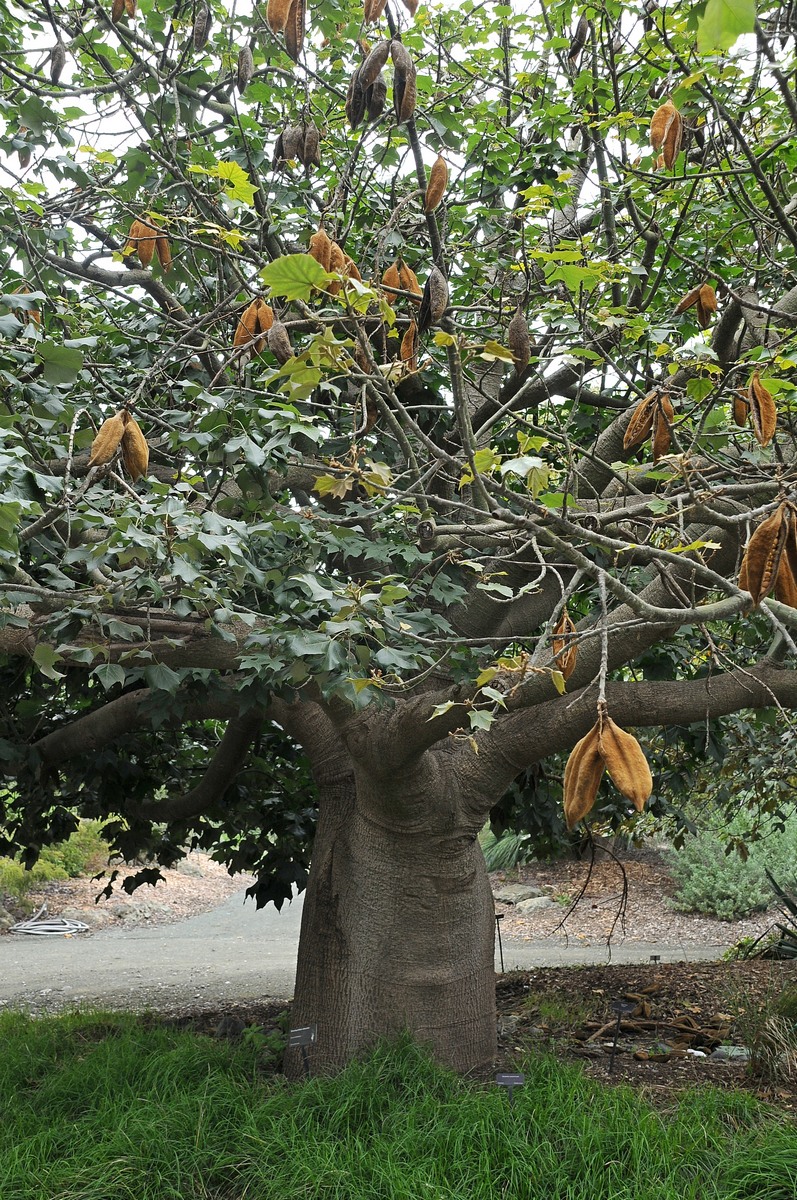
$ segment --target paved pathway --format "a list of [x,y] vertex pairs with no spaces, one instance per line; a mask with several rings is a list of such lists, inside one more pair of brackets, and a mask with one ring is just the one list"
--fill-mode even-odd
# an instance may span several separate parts
[[[213,910],[175,924],[151,928],[105,929],[69,938],[14,935],[0,937],[0,1007],[21,1006],[37,1011],[77,1003],[114,1008],[161,1008],[212,1005],[266,998],[291,998],[295,976],[296,956],[302,905],[300,896],[279,913],[270,905],[258,912],[241,892]],[[588,964],[649,962],[651,954],[659,954],[662,961],[694,961],[720,958],[723,947],[687,944],[679,946],[627,941],[614,943],[610,956],[604,944],[557,937],[526,942],[503,940],[504,969]],[[501,968],[496,945],[496,969]]]

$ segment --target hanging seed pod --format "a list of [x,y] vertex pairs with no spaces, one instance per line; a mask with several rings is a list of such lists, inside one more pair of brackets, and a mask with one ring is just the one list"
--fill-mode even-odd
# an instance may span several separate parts
[[681,145],[683,122],[680,114],[671,101],[667,101],[656,110],[651,121],[650,132],[650,141],[654,150],[661,150],[661,156],[664,167],[671,168],[678,154]]
[[753,372],[748,388],[750,399],[751,414],[754,433],[757,441],[763,448],[768,445],[775,433],[777,421],[777,410],[771,393],[761,384],[758,367]]
[[367,55],[359,69],[359,78],[360,86],[365,90],[371,87],[381,72],[387,61],[391,47],[390,39],[379,40]]
[[192,38],[194,49],[200,51],[204,49],[208,42],[212,23],[212,18],[210,10],[207,4],[201,3],[198,7],[194,21],[192,32]]
[[396,293],[393,289],[400,289],[402,286],[399,271],[399,266],[398,261],[396,261],[387,268],[382,277],[382,284],[385,289],[385,298],[390,305],[394,304],[397,298]]
[[671,443],[671,425],[674,419],[674,410],[667,393],[665,392],[660,394],[655,405],[652,423],[652,443],[653,457],[654,463],[664,455],[668,453]]
[[266,334],[269,348],[277,359],[282,366],[293,357],[293,349],[286,326],[280,321],[275,320]]
[[528,326],[520,306],[519,305],[508,327],[508,346],[512,353],[514,361],[516,375],[521,377],[529,365],[531,350],[531,344]]
[[400,349],[400,359],[407,364],[407,368],[409,372],[415,372],[418,368],[418,328],[415,321],[411,321],[409,326],[402,339]]
[[287,23],[290,8],[292,0],[268,0],[266,19],[271,31],[276,35],[283,33]]
[[656,409],[659,390],[655,389],[649,393],[637,404],[625,432],[623,445],[625,450],[635,447],[643,442],[650,434]]
[[284,29],[285,47],[290,58],[296,63],[300,57],[303,46],[305,33],[305,0],[292,0],[288,13]]
[[345,106],[345,112],[351,128],[355,130],[364,118],[366,107],[365,93],[360,83],[359,74],[359,68],[357,68],[350,78],[349,86]]
[[414,17],[417,10],[418,4],[418,0],[402,0],[402,2],[410,14],[411,17]]
[[304,151],[305,134],[302,125],[291,125],[282,133],[282,151],[284,160],[288,162],[300,162]]
[[243,94],[252,78],[254,73],[254,61],[252,51],[249,46],[245,46],[240,50],[237,61],[237,72],[236,83],[239,94]]
[[410,55],[402,43],[394,39],[389,46],[394,67],[393,100],[397,123],[401,124],[410,120],[414,114],[416,99],[416,70]]
[[251,344],[256,338],[259,331],[257,308],[257,301],[255,300],[248,305],[240,316],[238,322],[233,340],[233,347],[238,348]]
[[122,410],[104,421],[92,443],[89,462],[89,467],[104,465],[112,460],[118,449],[125,431],[125,424]]
[[387,96],[387,84],[381,72],[365,94],[365,101],[369,122],[373,123],[381,117],[385,109]]
[[565,607],[553,633],[552,647],[556,669],[560,671],[565,680],[569,679],[575,669],[578,653],[576,638],[576,627]]
[[609,775],[620,793],[633,804],[635,809],[641,812],[653,789],[653,782],[649,766],[640,745],[635,737],[623,730],[609,717],[604,717],[600,723],[599,750]]
[[49,75],[51,83],[54,85],[58,84],[66,62],[66,49],[63,43],[59,39],[51,54]]
[[574,65],[586,43],[589,30],[589,24],[586,17],[582,15],[577,24],[568,48],[568,55],[571,65]]
[[742,427],[746,426],[750,414],[749,389],[739,389],[734,393],[733,402],[733,418],[736,425]]
[[349,278],[362,282],[362,278],[361,274],[356,264],[348,255],[344,255],[344,262],[343,269]]
[[423,295],[418,315],[418,323],[419,333],[423,333],[440,320],[448,307],[449,299],[449,290],[446,278],[437,267],[433,266],[424,288]]
[[398,263],[399,286],[404,290],[413,294],[412,303],[419,304],[421,303],[423,293],[416,275],[414,271],[410,268],[400,259]]
[[788,554],[787,544],[794,541],[794,512],[790,504],[784,502],[773,514],[762,522],[753,533],[744,552],[739,573],[739,588],[750,593],[754,607],[758,607],[762,599],[771,591],[780,569],[782,559],[786,551],[791,565],[797,564],[797,557],[792,546]]
[[674,310],[676,314],[680,314],[688,310],[697,303],[702,285],[693,288],[682,297]]
[[698,290],[698,295],[696,305],[697,316],[699,325],[704,329],[710,325],[712,316],[717,310],[717,300],[715,290],[708,284],[703,284]]
[[128,16],[132,18],[136,16],[136,0],[125,0],[125,9]]
[[311,167],[321,167],[320,150],[320,133],[317,127],[312,121],[306,125],[302,152],[299,159],[307,170]]
[[272,159],[272,168],[276,170],[280,168],[285,163],[286,159],[284,148],[284,134],[280,133],[275,143]]
[[364,23],[368,24],[375,23],[381,16],[386,6],[386,0],[364,0]]
[[597,721],[588,734],[575,745],[568,759],[565,769],[563,783],[563,805],[567,828],[571,829],[590,812],[594,805],[605,766],[599,747],[600,725]]
[[439,154],[431,169],[424,200],[424,213],[431,213],[438,207],[446,190],[448,179],[448,169],[445,161]]
[[308,253],[322,266],[325,271],[330,271],[331,253],[332,244],[323,227],[319,227],[318,231],[311,236],[308,249]]
[[149,457],[149,449],[147,441],[135,419],[126,412],[123,418],[125,425],[124,433],[121,441],[122,459],[125,470],[132,482],[145,475],[148,469]]
[[125,0],[113,0],[111,12],[111,21],[114,25],[119,21],[124,14],[125,10]]
[[141,219],[135,219],[131,225],[127,241],[137,255],[142,266],[146,268],[150,266],[154,255],[157,241],[160,235],[154,227]]
[[169,241],[163,234],[156,238],[155,247],[159,262],[164,273],[168,273],[171,269],[172,263],[172,256]]

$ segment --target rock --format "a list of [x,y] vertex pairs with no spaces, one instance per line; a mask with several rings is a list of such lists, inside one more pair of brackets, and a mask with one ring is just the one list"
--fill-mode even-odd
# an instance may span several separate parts
[[201,877],[203,874],[202,868],[195,862],[188,859],[184,859],[176,863],[173,869],[180,874],[189,877]]
[[518,913],[525,913],[550,908],[557,907],[556,902],[546,895],[540,895],[519,901],[516,905]]
[[541,897],[543,894],[539,888],[530,885],[512,884],[506,884],[494,891],[494,899],[501,902],[515,905],[525,900]]
[[103,912],[67,907],[61,911],[60,916],[65,920],[72,920],[81,922],[90,928],[94,928],[107,924],[107,918]]
[[741,1046],[721,1046],[714,1050],[710,1057],[710,1061],[734,1061],[745,1062],[750,1060],[750,1051],[747,1047]]

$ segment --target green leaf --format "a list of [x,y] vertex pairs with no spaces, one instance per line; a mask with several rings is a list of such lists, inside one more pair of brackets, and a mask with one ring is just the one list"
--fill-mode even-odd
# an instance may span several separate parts
[[288,300],[300,299],[305,301],[309,300],[314,290],[321,290],[332,277],[323,268],[310,254],[299,253],[281,257],[268,264],[261,272],[261,279],[274,295],[283,296]]
[[83,353],[78,349],[61,345],[48,341],[44,341],[37,346],[36,355],[39,361],[43,363],[43,374],[46,381],[52,385],[69,384],[74,382],[83,364]]
[[166,691],[171,694],[175,694],[182,681],[181,676],[165,664],[160,663],[145,668],[144,675],[148,686],[154,690]]
[[116,663],[104,663],[97,666],[92,673],[107,691],[113,686],[123,684],[125,679],[125,672],[123,667]]
[[44,642],[40,642],[36,647],[33,654],[33,660],[45,676],[54,681],[60,680],[64,678],[64,673],[54,670],[54,663],[62,661],[62,656],[50,645]]
[[703,17],[698,21],[697,38],[697,48],[699,53],[704,54],[728,50],[740,36],[754,30],[756,11],[755,0],[708,0]]

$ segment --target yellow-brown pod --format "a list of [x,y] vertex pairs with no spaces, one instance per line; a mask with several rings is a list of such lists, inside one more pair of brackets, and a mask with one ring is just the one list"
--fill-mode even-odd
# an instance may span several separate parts
[[739,576],[739,588],[750,593],[756,608],[772,588],[776,579],[787,540],[792,531],[793,513],[789,505],[785,503],[780,505],[776,512],[762,522],[753,533],[743,555]]
[[733,418],[736,425],[743,427],[747,424],[750,412],[749,393],[748,389],[739,389],[734,393],[733,400]]
[[239,318],[234,337],[233,344],[235,348],[245,346],[254,341],[259,331],[258,318],[257,300],[253,300],[246,308]]
[[121,441],[122,457],[125,470],[132,482],[145,475],[148,469],[149,457],[149,449],[148,444],[139,426],[133,417],[125,412],[125,430]]
[[282,33],[286,26],[291,5],[292,0],[268,0],[266,19],[270,28],[275,35]]
[[425,213],[431,213],[438,207],[446,190],[448,179],[448,169],[445,161],[439,154],[431,169],[425,195],[424,206]]
[[154,256],[157,239],[160,235],[154,227],[140,219],[136,219],[132,222],[128,236],[128,242],[134,249],[142,266],[149,267]]
[[785,554],[781,558],[775,582],[775,599],[797,610],[797,579]]
[[628,450],[642,443],[651,432],[658,394],[658,388],[649,393],[636,405],[624,435],[624,449]]
[[698,289],[697,308],[698,321],[702,329],[706,328],[710,325],[712,315],[717,312],[717,301],[716,294],[713,287],[708,284],[704,284]]
[[172,258],[170,246],[168,239],[163,234],[156,239],[155,246],[157,254],[162,269],[166,274],[171,270],[172,262]]
[[599,749],[599,725],[597,721],[588,734],[578,742],[571,752],[566,765],[563,784],[563,795],[564,813],[568,829],[571,829],[590,812],[594,805],[604,768],[604,762]]
[[577,657],[576,627],[565,608],[562,613],[553,634],[552,647],[556,669],[560,671],[566,681],[571,676],[576,665]]
[[111,12],[111,20],[113,24],[116,24],[121,18],[125,11],[125,0],[113,0]]
[[671,441],[671,426],[674,419],[674,410],[666,392],[659,396],[655,406],[652,425],[652,446],[654,462],[669,452]]
[[702,285],[698,285],[685,294],[678,303],[675,309],[675,314],[680,314],[694,306],[697,302],[699,298]]
[[616,787],[634,806],[637,811],[642,811],[652,792],[653,784],[651,773],[645,756],[636,738],[622,729],[610,718],[604,716],[599,737],[600,752],[606,768]]
[[400,259],[398,262],[398,269],[399,285],[402,290],[412,293],[411,303],[420,304],[423,292],[415,272]]
[[344,264],[343,269],[349,278],[359,281],[362,281],[362,276],[356,264],[351,258],[350,256],[344,254]]
[[761,383],[757,367],[750,380],[749,391],[752,423],[755,436],[757,440],[763,447],[768,445],[775,433],[777,421],[777,410],[771,393]]
[[402,287],[399,271],[398,262],[396,261],[387,268],[382,277],[382,284],[385,289],[385,298],[390,305],[394,304],[397,298],[396,293],[393,289],[401,289]]
[[508,339],[508,346],[513,355],[515,370],[518,376],[522,375],[529,365],[531,350],[531,341],[528,326],[520,306],[519,305],[508,327],[507,335]]
[[386,0],[364,0],[364,11],[363,15],[365,24],[375,23],[382,14],[386,6]]
[[124,415],[121,411],[104,421],[93,441],[90,454],[89,467],[104,465],[112,460],[120,444],[125,431]]
[[257,330],[263,334],[267,333],[273,324],[274,320],[273,308],[260,298],[254,300]]
[[418,351],[418,330],[416,322],[413,319],[410,323],[402,339],[400,349],[400,359],[407,364],[407,368],[411,372],[417,371],[418,367],[417,353]]
[[294,62],[298,62],[303,46],[305,31],[305,0],[293,0],[289,9],[284,31],[285,45],[288,55]]
[[680,148],[682,136],[683,122],[680,114],[671,101],[667,101],[657,109],[651,120],[650,133],[651,144],[654,150],[661,150],[663,165],[669,168],[673,165]]
[[316,233],[311,236],[308,249],[308,253],[327,271],[330,271],[331,251],[332,243],[324,229],[321,226]]

